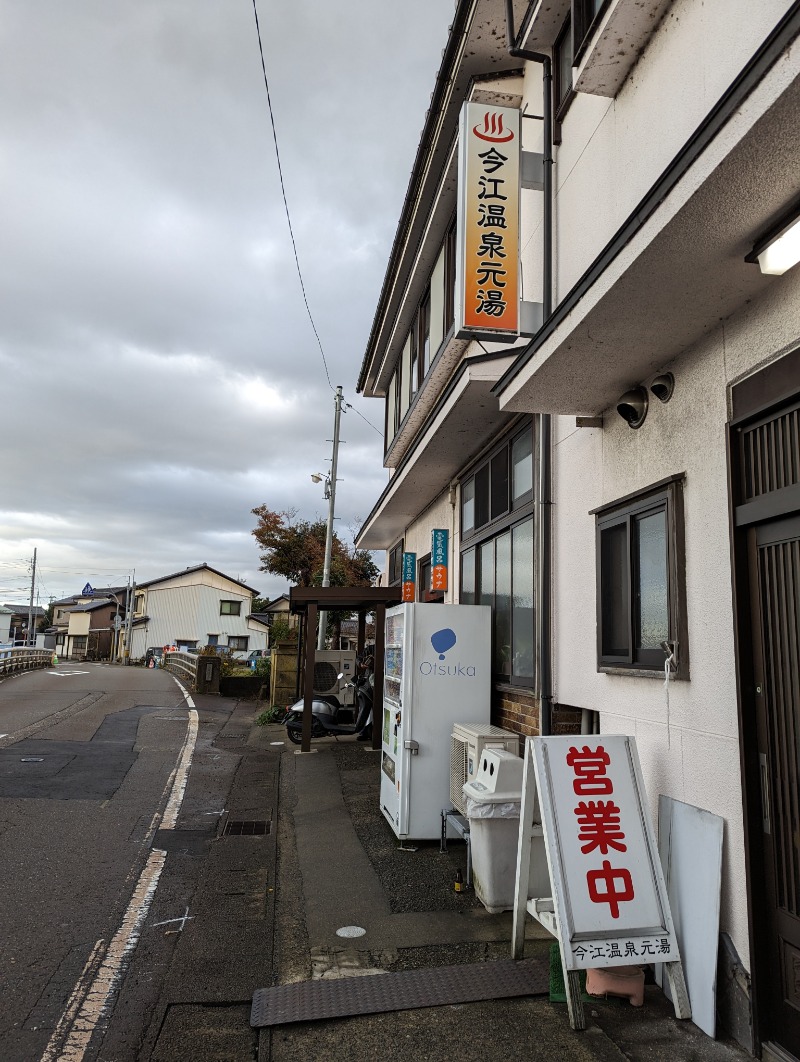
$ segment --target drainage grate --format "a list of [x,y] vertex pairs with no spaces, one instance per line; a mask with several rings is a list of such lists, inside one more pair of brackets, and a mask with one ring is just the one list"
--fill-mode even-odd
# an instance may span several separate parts
[[252,836],[265,835],[270,833],[271,823],[264,820],[229,820],[226,824],[223,832],[223,836]]
[[321,980],[257,990],[253,998],[250,1022],[252,1027],[265,1027],[292,1022],[316,1020],[496,999],[548,994],[549,988],[549,964],[534,960],[491,962],[331,980]]

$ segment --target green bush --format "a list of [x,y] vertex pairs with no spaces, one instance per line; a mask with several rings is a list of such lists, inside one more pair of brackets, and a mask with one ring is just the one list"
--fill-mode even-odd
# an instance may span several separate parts
[[265,709],[257,716],[256,721],[257,725],[261,726],[279,722],[282,720],[286,710],[280,706],[274,705]]

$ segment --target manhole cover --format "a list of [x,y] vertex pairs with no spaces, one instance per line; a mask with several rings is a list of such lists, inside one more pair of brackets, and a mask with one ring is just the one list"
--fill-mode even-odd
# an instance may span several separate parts
[[336,931],[337,936],[345,938],[357,938],[365,935],[367,931],[363,928],[358,926],[345,926]]

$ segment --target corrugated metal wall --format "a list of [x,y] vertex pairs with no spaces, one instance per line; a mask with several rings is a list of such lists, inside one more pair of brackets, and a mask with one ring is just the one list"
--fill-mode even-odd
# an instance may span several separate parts
[[[265,639],[257,637],[253,630],[248,628],[247,616],[251,607],[251,598],[242,594],[241,588],[232,584],[225,585],[218,577],[214,577],[215,586],[194,584],[178,585],[173,581],[166,587],[155,586],[147,590],[146,612],[149,618],[146,628],[134,630],[132,653],[134,657],[142,657],[148,647],[177,643],[182,640],[196,641],[200,645],[208,644],[209,635],[217,635],[220,647],[227,645],[229,637],[249,637],[248,649],[264,647]],[[240,615],[220,614],[220,601],[240,601]]]

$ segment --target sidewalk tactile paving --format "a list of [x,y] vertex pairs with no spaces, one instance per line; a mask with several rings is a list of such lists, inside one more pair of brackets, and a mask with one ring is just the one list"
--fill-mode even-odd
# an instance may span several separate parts
[[549,965],[536,960],[509,960],[382,974],[378,976],[321,980],[257,990],[253,998],[250,1023],[254,1027],[265,1027],[282,1024],[456,1004],[485,1000],[547,994],[549,990]]

